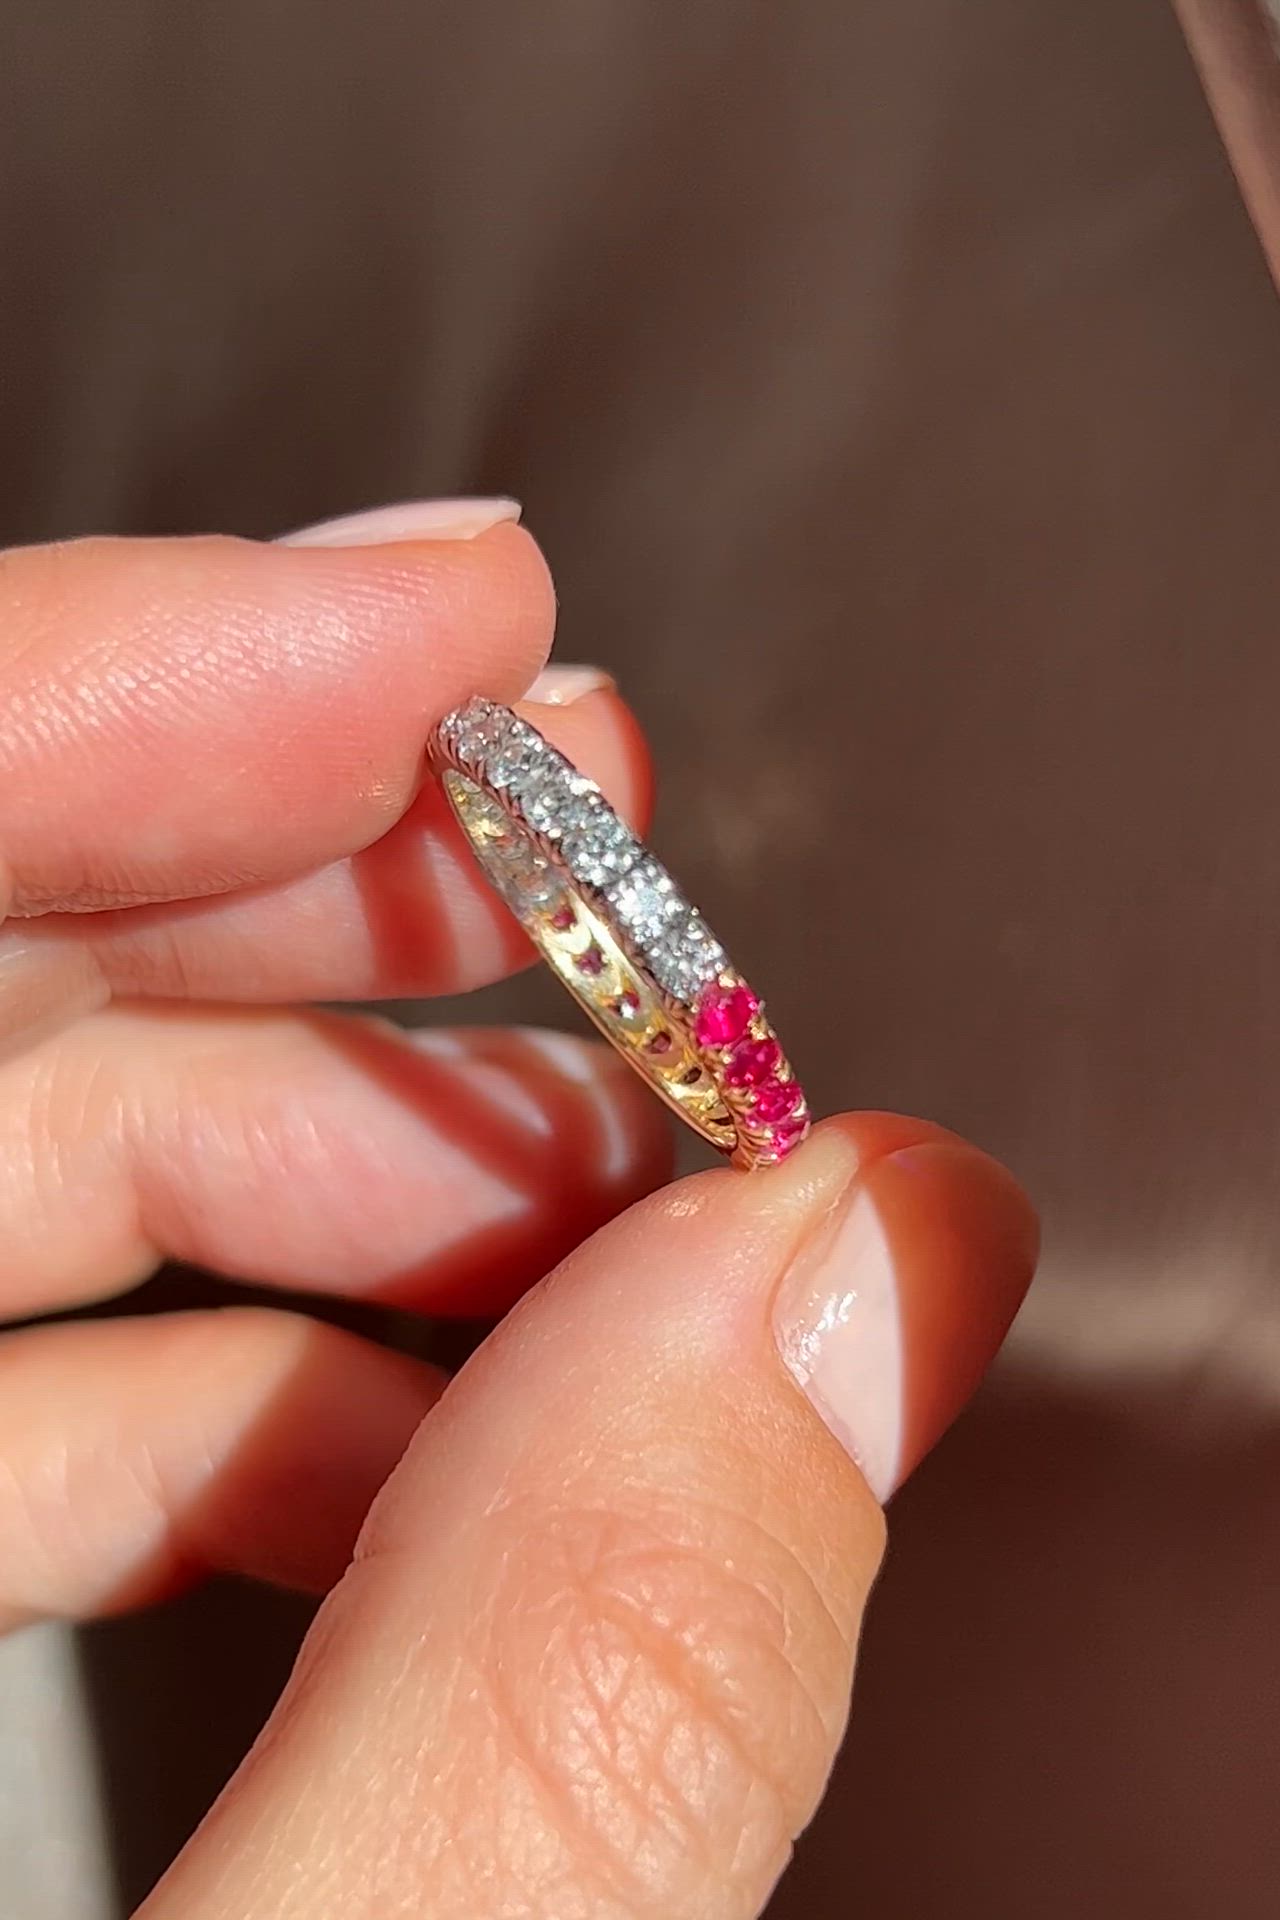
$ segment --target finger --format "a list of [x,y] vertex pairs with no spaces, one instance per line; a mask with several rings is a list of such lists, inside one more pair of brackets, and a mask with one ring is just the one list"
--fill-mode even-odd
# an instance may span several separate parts
[[384,1023],[329,1014],[164,1010],[122,1006],[84,1021],[0,1070],[0,1315],[28,1315],[119,1290],[170,1257],[259,1282],[364,1296],[438,1312],[482,1314],[498,1310],[596,1225],[667,1175],[671,1136],[662,1107],[610,1048],[559,1035],[516,1031],[407,1034]]
[[[480,872],[437,786],[430,782],[391,829],[373,845],[299,879],[198,901],[92,914],[49,916],[22,929],[22,978],[40,982],[45,966],[84,974],[117,995],[176,996],[250,1001],[390,998],[461,992],[503,976],[532,959],[533,948]],[[543,732],[594,778],[624,815],[643,828],[650,807],[649,765],[640,730],[615,692],[591,686],[570,705],[523,704]],[[0,1009],[4,1000],[5,934],[0,934]]]
[[404,811],[420,779],[424,738],[434,720],[478,687],[508,698],[525,691],[546,655],[552,628],[552,596],[545,567],[529,535],[507,523],[477,538],[355,547],[292,547],[218,538],[156,541],[92,540],[1,554],[0,812],[6,912],[22,915],[201,896],[277,882],[373,842]]
[[[327,1602],[276,1717],[207,1823],[143,1911],[147,1920],[343,1915],[592,1915],[598,1920],[739,1920],[758,1913],[822,1787],[842,1729],[861,1613],[881,1555],[882,1516],[857,1454],[882,1495],[946,1424],[1014,1313],[1034,1259],[1034,1222],[1008,1174],[939,1130],[869,1116],[824,1127],[784,1168],[762,1176],[705,1175],[652,1198],[587,1245],[506,1321],[434,1409],[373,1512],[352,1570]],[[964,1365],[953,1375],[944,1347],[961,1302],[968,1332]]]
[[319,1591],[339,1576],[371,1500],[444,1383],[437,1371],[300,1316],[249,1308],[37,1328],[0,1337],[0,1632],[40,1617],[104,1614],[159,1598],[211,1570],[241,1573]]
[[1274,279],[1280,284],[1280,85],[1277,80],[1275,27],[1266,7],[1250,5],[1248,0],[1174,0],[1246,203]]

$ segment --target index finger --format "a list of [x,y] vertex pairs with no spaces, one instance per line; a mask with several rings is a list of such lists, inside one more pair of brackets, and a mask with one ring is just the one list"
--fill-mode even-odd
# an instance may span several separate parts
[[90,540],[0,554],[0,910],[22,915],[193,898],[281,882],[371,844],[402,814],[420,780],[424,740],[433,721],[479,687],[507,699],[524,692],[550,650],[554,602],[546,567],[531,536],[508,522],[475,537],[405,540],[369,546],[266,545],[236,539]]

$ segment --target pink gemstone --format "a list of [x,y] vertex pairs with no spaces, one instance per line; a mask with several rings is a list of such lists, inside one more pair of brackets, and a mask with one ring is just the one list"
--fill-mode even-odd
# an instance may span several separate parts
[[809,1124],[807,1116],[800,1116],[784,1121],[775,1128],[771,1137],[771,1148],[774,1160],[782,1160],[801,1143],[808,1131]]
[[765,1082],[758,1088],[752,1103],[753,1115],[765,1123],[771,1124],[784,1121],[794,1110],[801,1098],[801,1090],[797,1082],[774,1078]]
[[698,1044],[705,1047],[729,1046],[744,1035],[761,1004],[746,985],[738,984],[726,988],[718,985],[708,988],[702,997],[695,1023],[695,1037]]
[[671,1050],[672,1044],[672,1036],[662,1029],[653,1034],[647,1044],[650,1052],[659,1055],[665,1054]]
[[575,915],[573,909],[566,905],[562,905],[551,915],[551,924],[554,929],[561,932],[569,931],[575,925]]
[[773,1037],[758,1040],[742,1040],[734,1047],[726,1066],[724,1076],[726,1083],[732,1086],[760,1086],[773,1076],[781,1058],[779,1043]]
[[579,970],[588,975],[597,976],[603,971],[604,957],[600,949],[593,944],[576,957],[576,964]]

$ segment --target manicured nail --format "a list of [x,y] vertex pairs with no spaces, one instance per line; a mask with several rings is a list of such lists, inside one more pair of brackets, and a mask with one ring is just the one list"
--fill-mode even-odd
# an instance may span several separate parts
[[[784,1364],[883,1503],[943,1433],[976,1388],[1008,1329],[1034,1270],[1038,1238],[1035,1215],[1013,1176],[997,1162],[959,1140],[927,1139],[872,1160],[846,1184],[798,1253],[774,1298],[773,1331]],[[807,1148],[793,1162],[802,1175]]]
[[894,1258],[865,1183],[858,1180],[833,1210],[813,1242],[803,1250],[783,1280],[774,1306],[774,1333],[784,1364],[860,1469],[877,1499],[884,1502],[897,1483],[902,1452],[903,1396],[903,1341]]
[[567,706],[588,694],[612,689],[616,684],[611,676],[602,670],[589,665],[551,664],[542,670],[523,697],[528,702],[560,707]]
[[406,543],[421,540],[469,540],[501,524],[520,521],[521,503],[509,497],[439,499],[400,503],[326,521],[283,535],[279,544],[333,547]]

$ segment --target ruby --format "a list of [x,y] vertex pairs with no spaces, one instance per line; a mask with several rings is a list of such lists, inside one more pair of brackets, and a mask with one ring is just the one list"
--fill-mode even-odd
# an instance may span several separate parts
[[772,1155],[775,1161],[782,1160],[800,1144],[808,1132],[809,1124],[807,1116],[798,1116],[784,1121],[773,1130],[771,1137],[771,1145]]
[[760,1086],[773,1076],[781,1058],[781,1050],[777,1041],[771,1037],[758,1040],[742,1040],[734,1048],[725,1067],[724,1077],[727,1084],[733,1086]]
[[745,1034],[760,1005],[758,999],[745,984],[738,983],[727,987],[715,985],[707,989],[702,997],[695,1023],[695,1037],[698,1044],[705,1047],[724,1047],[732,1044]]
[[769,1124],[785,1121],[790,1116],[801,1099],[801,1090],[797,1082],[774,1078],[763,1083],[758,1089],[752,1102],[753,1115],[760,1120]]
[[576,957],[576,964],[579,970],[588,975],[597,976],[602,972],[604,964],[604,957],[599,947],[593,944]]
[[569,931],[575,925],[575,917],[574,910],[569,905],[562,905],[551,915],[551,925],[556,931],[563,932]]
[[649,1052],[659,1055],[665,1054],[671,1050],[672,1044],[672,1036],[664,1030],[658,1030],[652,1035],[647,1044]]

